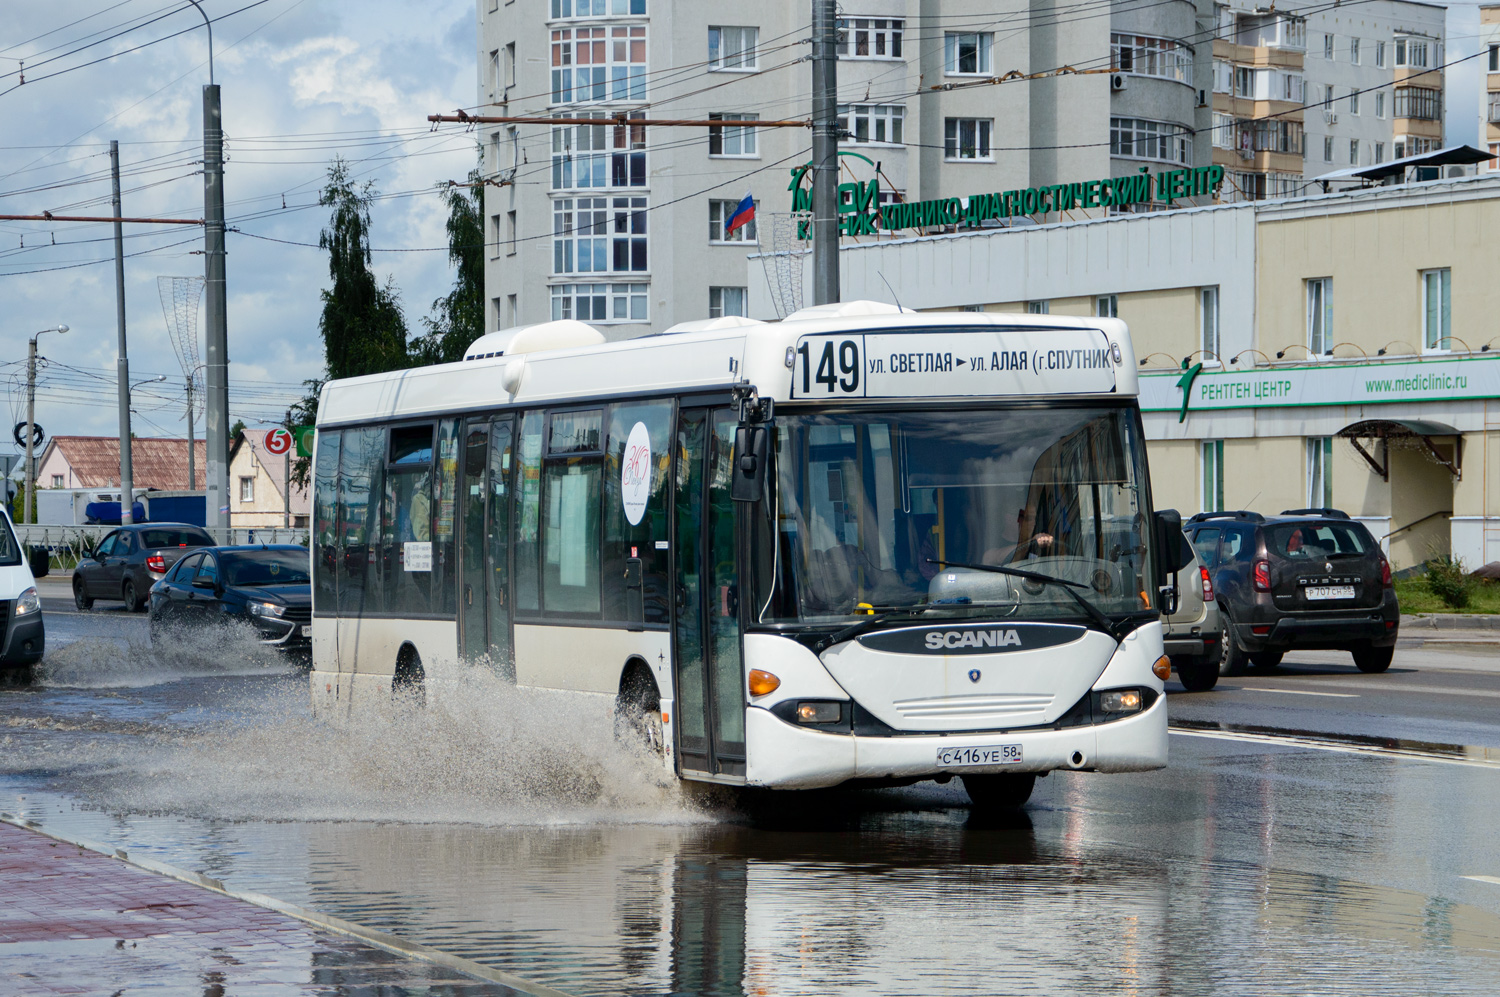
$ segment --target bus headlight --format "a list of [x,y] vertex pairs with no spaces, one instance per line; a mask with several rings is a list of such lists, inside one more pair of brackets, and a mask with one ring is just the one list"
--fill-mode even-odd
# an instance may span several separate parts
[[825,724],[838,723],[842,717],[841,703],[834,701],[811,701],[798,703],[796,716],[799,723],[808,724]]
[[1127,713],[1139,711],[1142,707],[1142,696],[1138,690],[1128,689],[1105,692],[1100,695],[1100,707],[1103,712],[1110,713]]
[[36,587],[30,587],[20,594],[15,604],[14,613],[17,617],[34,613],[39,613],[41,608],[38,593]]

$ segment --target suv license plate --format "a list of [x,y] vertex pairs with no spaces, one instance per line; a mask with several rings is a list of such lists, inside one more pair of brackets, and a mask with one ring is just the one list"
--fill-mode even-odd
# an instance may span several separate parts
[[1014,764],[1022,762],[1022,747],[1018,743],[984,747],[960,746],[939,748],[937,752],[937,764],[942,767],[987,766]]
[[300,635],[303,637],[310,637],[312,633],[312,628],[310,624],[306,624],[300,626]]
[[1320,586],[1318,587],[1309,587],[1305,590],[1307,600],[1352,599],[1355,597],[1355,591],[1353,586]]

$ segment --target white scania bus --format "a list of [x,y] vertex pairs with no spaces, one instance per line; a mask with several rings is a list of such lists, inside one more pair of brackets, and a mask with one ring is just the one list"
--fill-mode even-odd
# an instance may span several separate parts
[[612,344],[584,323],[561,321],[485,335],[456,363],[332,382],[322,389],[314,467],[313,707],[326,715],[422,682],[449,661],[482,661],[519,685],[608,695],[681,779],[788,789],[960,778],[977,806],[1016,806],[1028,799],[1036,775],[1055,769],[1123,771],[1163,767],[1168,751],[1160,613],[1181,546],[1176,513],[1152,511],[1132,344],[1120,321],[1027,315],[914,313],[872,302],[808,308],[777,324],[734,318],[688,323],[661,334]]

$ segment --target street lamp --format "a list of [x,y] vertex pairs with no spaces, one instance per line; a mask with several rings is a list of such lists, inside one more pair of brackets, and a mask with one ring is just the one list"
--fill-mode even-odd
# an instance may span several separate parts
[[34,415],[37,345],[37,340],[40,335],[50,332],[65,334],[70,330],[66,323],[35,332],[29,339],[27,378],[27,419],[23,444],[25,452],[25,482],[23,520],[35,525],[36,519],[34,507],[35,474],[34,447],[35,422]]

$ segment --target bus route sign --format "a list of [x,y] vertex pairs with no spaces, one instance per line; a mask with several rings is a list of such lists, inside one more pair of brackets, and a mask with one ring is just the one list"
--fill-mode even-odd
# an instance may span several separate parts
[[796,345],[791,398],[865,397],[870,398],[1036,394],[1087,394],[1112,392],[1116,386],[1116,368],[1123,359],[1102,331],[1087,329],[1049,329],[1037,332],[1013,330],[934,333],[872,333],[802,336]]

